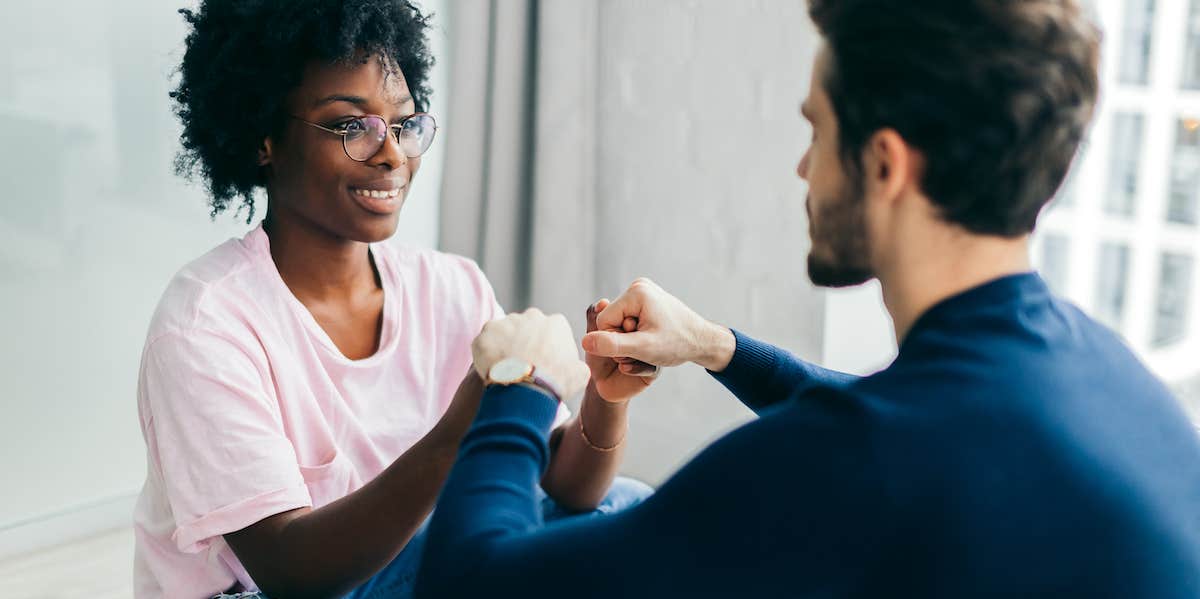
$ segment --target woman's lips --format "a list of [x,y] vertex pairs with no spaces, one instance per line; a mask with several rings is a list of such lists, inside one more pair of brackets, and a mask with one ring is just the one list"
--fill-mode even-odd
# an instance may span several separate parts
[[361,207],[370,212],[381,215],[389,215],[394,213],[400,208],[403,198],[404,186],[387,189],[350,188],[350,194]]

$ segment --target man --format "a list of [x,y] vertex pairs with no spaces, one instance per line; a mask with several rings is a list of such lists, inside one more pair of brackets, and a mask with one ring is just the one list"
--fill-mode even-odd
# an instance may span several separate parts
[[[664,367],[692,362],[705,367],[762,417],[720,439],[683,468],[643,505],[609,519],[539,527],[532,490],[547,458],[544,440],[556,403],[535,386],[492,379],[435,513],[418,590],[429,596],[487,590],[491,595],[613,597],[636,589],[640,596],[789,597],[977,597],[981,596],[1200,597],[1200,444],[1173,398],[1113,334],[1050,293],[1028,264],[1028,242],[1039,212],[1062,181],[1092,113],[1097,91],[1097,35],[1074,0],[810,0],[810,13],[824,38],[803,112],[813,125],[813,142],[797,170],[809,183],[810,277],[818,285],[842,286],[879,278],[901,347],[893,365],[865,379],[827,371],[702,318],[650,281],[639,280],[602,312],[582,345],[589,354],[617,359],[626,375],[642,371],[636,360]],[[585,378],[561,318],[529,312],[489,324],[474,344],[475,365],[485,374],[501,359],[519,357],[550,378],[579,384]]]

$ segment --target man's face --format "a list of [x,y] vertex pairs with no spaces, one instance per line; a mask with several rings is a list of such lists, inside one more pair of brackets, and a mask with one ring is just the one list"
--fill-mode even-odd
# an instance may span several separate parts
[[827,47],[822,47],[815,60],[809,95],[802,105],[801,112],[812,128],[812,142],[797,167],[797,174],[809,184],[806,208],[809,219],[811,246],[807,261],[809,278],[815,285],[830,287],[852,286],[869,281],[875,276],[871,267],[865,217],[865,204],[861,175],[848,176],[841,162],[836,115],[824,88],[825,75],[830,67]]

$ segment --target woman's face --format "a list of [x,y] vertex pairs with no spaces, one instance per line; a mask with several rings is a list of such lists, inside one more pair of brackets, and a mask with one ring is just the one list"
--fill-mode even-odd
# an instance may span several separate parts
[[399,214],[421,159],[405,157],[394,135],[389,135],[377,153],[363,162],[354,161],[343,151],[343,137],[302,122],[308,121],[334,130],[350,119],[370,114],[381,116],[393,125],[415,112],[415,105],[403,75],[398,68],[385,69],[381,59],[373,58],[347,65],[312,63],[306,67],[300,85],[288,98],[285,109],[295,118],[287,118],[283,134],[277,139],[267,138],[261,159],[268,171],[269,210],[273,224],[299,225],[338,239],[371,242],[387,239],[395,232]]

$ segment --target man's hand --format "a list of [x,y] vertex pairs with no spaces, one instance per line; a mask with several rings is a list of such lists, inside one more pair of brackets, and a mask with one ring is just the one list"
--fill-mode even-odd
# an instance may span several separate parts
[[576,395],[586,384],[589,377],[588,367],[579,358],[572,333],[565,317],[560,314],[547,316],[534,307],[520,314],[510,314],[503,318],[487,323],[471,346],[476,370],[485,381],[493,364],[507,358],[520,358],[533,364],[539,374],[558,387],[563,399]]
[[[705,320],[679,300],[648,279],[640,278],[633,282],[626,292],[600,312],[596,318],[597,331],[586,333],[582,345],[587,354],[612,358],[627,358],[659,366],[674,366],[689,362],[694,362],[712,371],[721,371],[729,364],[736,346],[734,336],[729,329]],[[637,364],[621,363],[620,370],[626,374],[638,370]],[[629,323],[635,324],[633,332],[627,332]]]
[[[616,359],[592,354],[585,354],[585,361],[591,372],[592,382],[599,397],[607,402],[619,403],[627,401],[647,388],[657,377],[659,371],[657,367],[624,359],[620,361]],[[586,314],[587,324],[586,331],[589,333],[597,331],[596,317],[599,311],[606,309],[610,303],[607,299],[602,299],[592,306],[589,306]],[[636,323],[629,319],[624,325],[626,332],[636,331]],[[627,369],[635,372],[624,372],[621,368],[622,364],[627,364]]]

